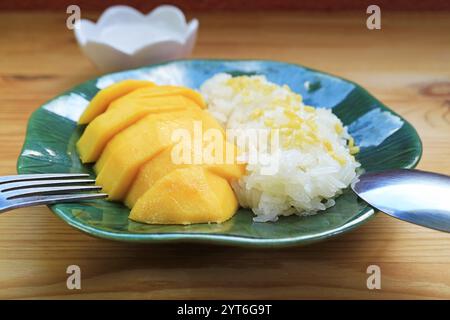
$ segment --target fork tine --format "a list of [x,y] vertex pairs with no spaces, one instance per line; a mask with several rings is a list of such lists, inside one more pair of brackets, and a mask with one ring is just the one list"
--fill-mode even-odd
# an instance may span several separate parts
[[108,197],[106,193],[89,193],[87,194],[67,194],[44,196],[40,196],[19,198],[12,201],[6,207],[0,208],[0,213],[6,211],[13,209],[30,206],[60,203],[62,202],[66,203],[78,201],[99,199]]
[[77,186],[73,186],[53,187],[33,188],[27,189],[23,189],[8,191],[2,193],[6,198],[8,200],[16,198],[28,196],[32,195],[36,195],[56,193],[66,193],[82,191],[93,191],[102,189],[100,186],[86,186],[81,185]]
[[0,177],[0,184],[11,182],[22,181],[41,180],[50,179],[54,179],[77,178],[84,178],[89,177],[89,174],[85,173],[58,173],[54,174],[30,174],[16,175],[4,176]]
[[0,192],[4,192],[23,188],[40,187],[58,185],[67,185],[82,184],[95,183],[95,179],[60,179],[52,180],[48,179],[48,180],[45,179],[43,180],[21,181],[17,182],[11,182],[0,184]]

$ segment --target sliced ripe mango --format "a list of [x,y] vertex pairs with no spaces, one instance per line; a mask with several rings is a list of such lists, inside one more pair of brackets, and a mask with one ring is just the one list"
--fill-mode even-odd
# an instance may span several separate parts
[[159,113],[177,110],[187,109],[191,108],[201,110],[196,104],[182,96],[172,96],[170,97],[159,97],[148,99],[144,102],[137,103],[133,100],[124,100],[120,106],[106,112],[95,118],[86,128],[83,134],[77,143],[78,152],[83,163],[93,162],[97,160],[109,140],[121,131],[151,113]]
[[[240,178],[245,170],[245,166],[226,162],[225,150],[231,150],[232,158],[236,156],[236,147],[226,141],[224,130],[214,118],[203,110],[206,106],[202,96],[192,89],[172,86],[157,86],[147,81],[127,80],[106,88],[96,95],[80,119],[80,124],[89,123],[77,144],[78,151],[83,162],[96,162],[97,182],[109,196],[109,200],[125,200],[126,204],[132,208],[130,218],[139,222],[165,224],[183,224],[213,222],[222,222],[229,219],[235,212],[239,204],[230,185],[231,180]],[[175,144],[173,133],[178,129],[185,129],[190,136],[192,143],[205,137],[205,132],[210,129],[217,129],[212,132],[222,149],[206,149],[220,157],[219,162],[210,162],[197,163],[193,144],[187,151],[191,153],[191,162],[181,164],[173,159]],[[203,146],[200,152],[204,155],[206,142],[202,140]],[[203,136],[197,136],[200,123]],[[199,161],[206,160],[201,156]]]
[[[154,157],[152,158],[141,167],[126,196],[125,201],[126,205],[131,208],[135,205],[136,201],[160,179],[171,172],[178,169],[194,166],[201,166],[221,177],[225,178],[226,180],[239,179],[243,174],[246,166],[233,163],[226,163],[225,158],[223,163],[202,164],[184,163],[175,162],[171,155],[175,147],[172,145]],[[229,148],[234,149],[235,145],[225,142]],[[193,148],[191,148],[191,154],[190,159],[193,160],[194,158]]]
[[150,81],[136,80],[125,80],[114,84],[98,92],[91,101],[87,108],[85,109],[78,122],[80,124],[86,124],[90,122],[95,118],[106,110],[111,102],[120,97],[130,92],[139,88],[146,87],[152,87],[156,85]]
[[[178,96],[182,96],[188,99],[197,104],[202,109],[206,108],[206,104],[203,98],[199,93],[194,90],[185,87],[171,86],[154,86],[150,87],[144,87],[133,91],[126,96],[127,99],[131,98],[138,102],[157,97]],[[118,106],[122,103],[122,99],[118,99],[109,105],[108,109],[112,109]]]
[[131,211],[129,218],[135,221],[154,224],[184,224],[214,222],[218,223],[223,222],[232,217],[236,210],[238,205],[236,198],[227,180],[212,173],[204,168],[198,166],[178,169],[171,172],[159,180],[146,192],[140,197]]
[[177,129],[185,129],[189,132],[193,132],[195,121],[200,121],[204,114],[199,108],[183,110],[178,112],[151,114],[136,123],[114,137],[108,144],[96,165],[97,177],[97,183],[103,187],[103,191],[109,194],[109,199],[114,200],[123,200],[139,169],[143,164],[172,144],[172,133]]
[[[237,163],[236,160],[237,153],[237,149],[235,145],[225,141],[225,145],[223,150],[224,156],[224,163],[214,163],[210,164],[206,163],[203,165],[206,167],[212,172],[226,179],[232,181],[230,180],[238,179],[244,175],[246,166],[244,163]],[[233,157],[232,162],[227,162],[225,152],[230,152]]]
[[[117,153],[121,153],[125,154],[131,151],[129,149],[136,145],[139,148],[149,148],[148,146],[155,143],[150,135],[155,133],[155,131],[159,129],[154,127],[157,123],[163,123],[166,121],[183,121],[184,123],[189,125],[189,131],[190,129],[192,120],[185,120],[191,118],[196,119],[200,118],[201,111],[197,108],[187,108],[163,113],[150,113],[135,123],[118,133],[107,143],[101,155],[98,159],[94,167],[97,174],[102,170],[107,161]],[[172,145],[171,139],[161,147]],[[159,146],[157,150],[162,150]]]

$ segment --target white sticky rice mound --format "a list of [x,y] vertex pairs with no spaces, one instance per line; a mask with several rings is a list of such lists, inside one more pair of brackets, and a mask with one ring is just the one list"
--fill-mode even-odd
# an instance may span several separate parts
[[[277,152],[271,154],[265,153],[265,157],[279,157],[275,160],[278,165],[276,172],[271,174],[265,173],[260,163],[247,164],[246,173],[240,180],[231,183],[241,206],[251,208],[256,216],[254,220],[259,222],[276,221],[279,216],[295,215],[311,215],[335,205],[335,198],[357,178],[356,170],[360,165],[351,153],[355,153],[359,150],[353,144],[353,140],[340,120],[328,109],[305,106],[300,95],[293,92],[286,86],[279,86],[270,82],[263,76],[240,77],[234,78],[224,73],[216,75],[204,83],[200,90],[207,103],[209,112],[227,129],[244,129],[248,128],[261,129],[276,128],[281,130],[281,145]],[[301,124],[297,128],[289,129],[290,119],[298,120]],[[314,138],[308,143],[305,137],[310,134]],[[244,159],[248,150],[243,151]]]

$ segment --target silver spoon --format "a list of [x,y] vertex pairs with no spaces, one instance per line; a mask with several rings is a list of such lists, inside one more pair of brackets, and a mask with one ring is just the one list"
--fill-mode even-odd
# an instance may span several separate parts
[[366,173],[359,176],[359,181],[352,185],[354,192],[365,201],[375,208],[393,217],[412,223],[429,228],[446,232],[450,232],[450,177],[445,175],[417,170],[407,169],[398,169],[394,170]]

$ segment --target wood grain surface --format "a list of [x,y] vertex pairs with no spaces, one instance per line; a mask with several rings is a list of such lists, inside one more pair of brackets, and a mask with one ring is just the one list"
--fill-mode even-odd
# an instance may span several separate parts
[[[296,247],[277,250],[248,249],[191,244],[175,245],[132,245],[91,238],[71,228],[57,218],[44,206],[0,214],[0,298],[130,298],[149,299],[176,298],[284,298],[289,299],[312,298],[364,298],[375,299],[398,298],[450,298],[450,235],[411,225],[380,214],[359,229],[335,239],[306,247]],[[382,30],[370,31],[365,28],[365,15],[364,11],[349,13],[192,13],[202,22],[194,57],[273,59],[301,64],[342,76],[359,83],[413,124],[423,140],[424,152],[419,168],[450,175],[450,13],[383,13]],[[76,84],[98,75],[98,70],[80,53],[71,31],[65,28],[65,13],[9,13],[0,13],[0,175],[13,174],[24,136],[28,117],[41,103]],[[366,268],[373,263],[380,266],[382,274],[382,290],[368,290],[366,286]],[[73,264],[80,265],[82,272],[82,290],[66,289],[66,267]]]

